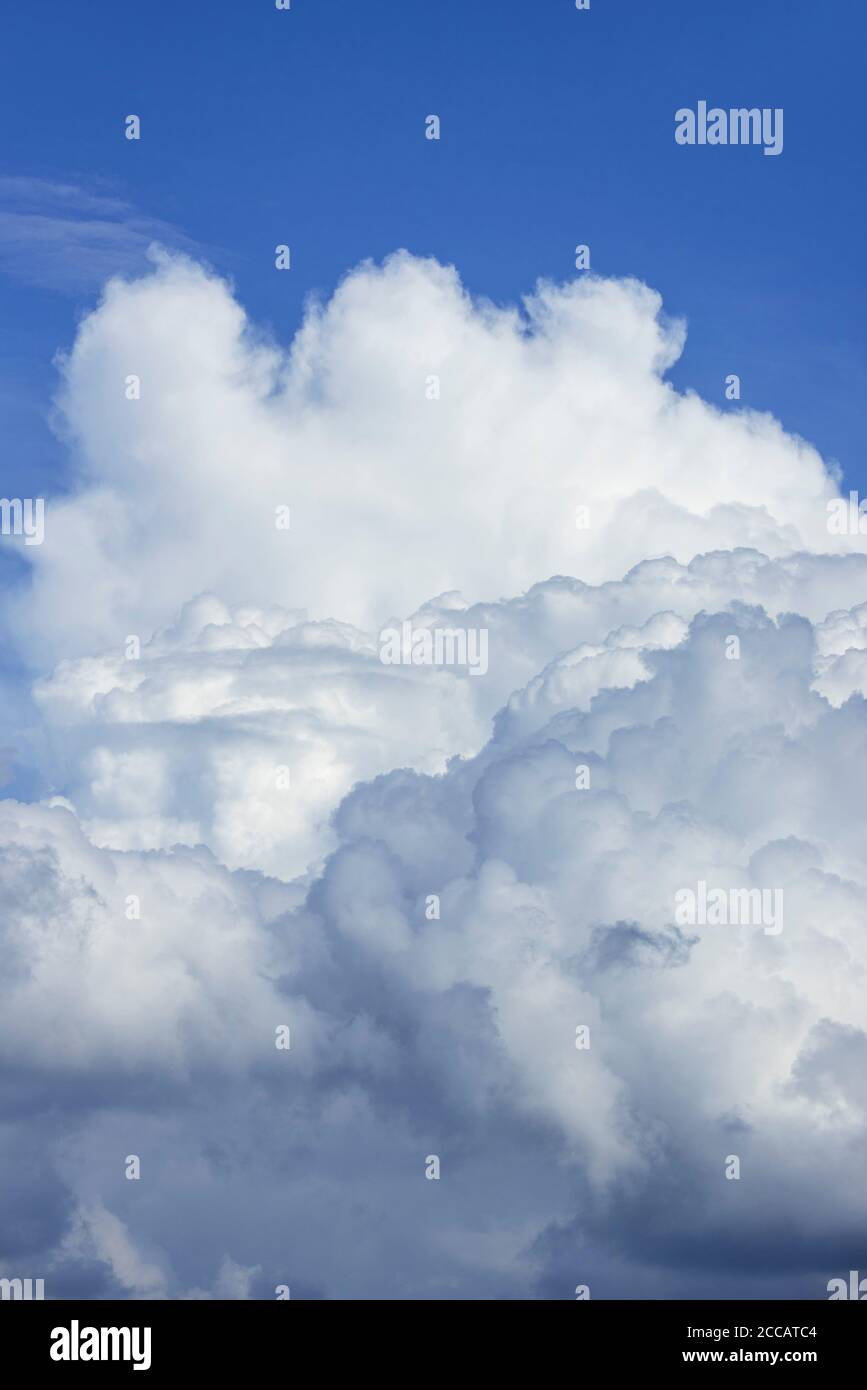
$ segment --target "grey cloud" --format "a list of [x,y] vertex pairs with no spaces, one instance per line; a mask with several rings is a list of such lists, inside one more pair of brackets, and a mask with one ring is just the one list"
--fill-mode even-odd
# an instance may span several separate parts
[[[671,1295],[819,1296],[838,1266],[847,1268],[867,1230],[856,1156],[863,1141],[863,910],[867,871],[858,837],[846,833],[833,767],[844,742],[856,781],[862,773],[864,702],[834,708],[814,693],[810,624],[736,605],[729,614],[698,614],[677,646],[642,648],[647,673],[631,688],[597,690],[584,710],[543,708],[542,727],[518,731],[501,718],[489,743],[436,775],[400,768],[355,785],[334,816],[335,848],[309,882],[286,886],[248,869],[229,874],[207,851],[95,851],[64,809],[6,807],[10,888],[31,845],[65,906],[46,900],[46,916],[72,925],[76,954],[56,928],[28,936],[8,917],[9,940],[33,962],[38,993],[23,971],[6,978],[5,1028],[31,1108],[21,1125],[52,1112],[51,1068],[61,1059],[76,1096],[38,1179],[56,1203],[46,1234],[20,1226],[34,1260],[52,1232],[51,1259],[63,1286],[198,1298],[230,1286],[237,1296],[266,1296],[281,1281],[320,1297],[570,1297],[575,1283],[589,1281],[595,1292],[647,1297],[650,1275]],[[673,892],[701,876],[723,883],[784,882],[787,928],[776,940],[753,928],[673,928]],[[150,903],[141,923],[125,923],[114,904],[134,880]],[[63,998],[81,996],[72,1014],[50,1014],[52,960],[63,963]],[[741,672],[728,674],[718,647],[732,628],[744,636]],[[591,789],[574,789],[575,751],[593,743]],[[116,1013],[134,960],[137,993],[148,1007]],[[122,1158],[140,1152],[147,1170],[140,1187],[123,1179]],[[760,797],[756,780],[770,754],[780,782]],[[272,1028],[284,1020],[293,1026],[292,1050],[276,1052]],[[740,1182],[725,1181],[724,1159],[736,1152],[744,1165]],[[427,1154],[442,1157],[441,1182],[424,1180]],[[577,1025],[590,1027],[590,1050],[575,1049]],[[429,894],[440,896],[440,919],[425,916]],[[109,994],[92,993],[94,971]]]

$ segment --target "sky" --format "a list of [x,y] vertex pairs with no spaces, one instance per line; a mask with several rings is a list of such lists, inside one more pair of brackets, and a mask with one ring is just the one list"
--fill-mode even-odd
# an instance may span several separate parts
[[[864,483],[863,161],[856,104],[864,21],[855,5],[535,4],[258,4],[30,6],[6,20],[0,87],[0,234],[0,421],[5,499],[45,499],[44,527],[0,536],[0,1278],[45,1278],[47,1298],[328,1299],[823,1298],[866,1259],[867,859],[861,822],[867,766],[867,542],[839,495]],[[675,111],[699,103],[784,110],[784,149],[677,145]],[[590,271],[575,269],[575,245],[590,245]]]
[[[327,296],[350,267],[400,247],[456,265],[470,291],[507,303],[531,291],[538,277],[568,278],[578,243],[591,245],[592,268],[605,275],[637,275],[662,293],[667,311],[689,319],[689,342],[672,380],[719,401],[729,372],[741,376],[743,402],[774,414],[840,466],[853,487],[865,484],[865,294],[862,268],[865,172],[859,97],[865,18],[861,7],[843,0],[775,0],[696,5],[690,0],[599,0],[583,13],[567,1],[445,0],[426,10],[391,0],[368,4],[299,0],[283,13],[265,1],[136,7],[93,0],[85,12],[53,2],[19,7],[5,19],[0,91],[4,177],[55,182],[129,205],[115,212],[68,202],[41,208],[48,216],[108,220],[97,256],[15,230],[6,218],[33,210],[22,190],[4,190],[2,335],[4,471],[63,485],[63,457],[44,420],[54,388],[53,354],[70,343],[75,318],[94,303],[102,274],[136,254],[130,223],[151,220],[168,243],[194,246],[232,281],[252,317],[287,343],[309,294]],[[785,155],[772,159],[740,148],[685,149],[673,141],[673,111],[702,99],[723,105],[785,108]],[[275,284],[273,247],[290,243],[294,269]],[[139,144],[123,139],[123,120],[131,112],[141,115],[145,134]],[[440,143],[423,140],[424,117],[434,111],[443,120]]]

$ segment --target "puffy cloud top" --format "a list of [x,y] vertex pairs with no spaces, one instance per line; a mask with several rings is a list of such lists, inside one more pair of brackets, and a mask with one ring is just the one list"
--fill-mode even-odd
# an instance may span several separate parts
[[[347,277],[325,306],[312,306],[288,353],[257,335],[225,283],[189,260],[161,253],[147,278],[109,283],[101,305],[84,321],[63,367],[62,420],[76,451],[78,486],[67,500],[50,503],[47,543],[29,550],[35,583],[16,620],[29,656],[82,655],[167,624],[192,595],[211,590],[230,604],[282,605],[373,629],[446,590],[460,590],[468,602],[496,600],[555,574],[576,574],[586,581],[617,580],[635,563],[667,552],[682,563],[707,550],[749,545],[775,558],[803,549],[845,551],[862,540],[828,533],[826,503],[837,491],[816,450],[788,434],[768,415],[711,406],[692,394],[680,395],[663,378],[683,347],[684,325],[664,320],[658,295],[637,281],[582,278],[561,286],[542,283],[518,310],[472,300],[453,269],[400,252],[378,267],[367,263]],[[140,379],[140,399],[127,399],[127,377]],[[290,529],[277,528],[277,509],[289,507]]]

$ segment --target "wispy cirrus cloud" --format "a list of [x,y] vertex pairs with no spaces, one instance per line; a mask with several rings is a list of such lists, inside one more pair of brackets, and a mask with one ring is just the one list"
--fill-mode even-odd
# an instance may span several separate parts
[[155,242],[177,249],[194,249],[192,240],[169,222],[141,214],[131,203],[110,189],[22,176],[0,177],[0,273],[25,284],[73,296],[98,288],[110,275],[139,273],[145,268],[148,248]]

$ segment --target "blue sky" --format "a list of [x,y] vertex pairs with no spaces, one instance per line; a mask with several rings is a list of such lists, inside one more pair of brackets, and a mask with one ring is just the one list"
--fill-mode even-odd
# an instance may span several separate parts
[[[94,300],[101,272],[134,267],[150,236],[195,249],[233,280],[247,312],[287,342],[309,292],[327,295],[351,266],[402,246],[455,263],[469,289],[504,303],[531,289],[537,277],[569,278],[578,241],[591,245],[593,269],[603,274],[635,274],[662,292],[667,311],[688,317],[689,342],[672,380],[718,401],[728,372],[741,375],[743,404],[770,411],[840,464],[853,487],[867,485],[865,398],[864,157],[860,97],[865,24],[863,7],[840,0],[734,0],[724,5],[682,0],[594,0],[590,12],[577,12],[569,0],[444,0],[432,6],[299,0],[285,13],[266,0],[138,7],[93,0],[86,6],[18,6],[5,19],[0,88],[4,220],[0,232],[0,412],[6,492],[63,487],[64,455],[47,426],[56,350],[70,345],[77,319]],[[721,105],[783,106],[786,148],[776,160],[752,148],[682,149],[673,140],[673,112],[702,98]],[[86,265],[69,219],[108,222]],[[35,240],[17,219],[36,207],[57,226],[51,242]],[[293,272],[275,276],[272,247],[285,240],[293,249]],[[131,111],[143,118],[142,141],[124,140],[123,119]],[[423,139],[423,118],[433,111],[443,120],[439,144]]]

